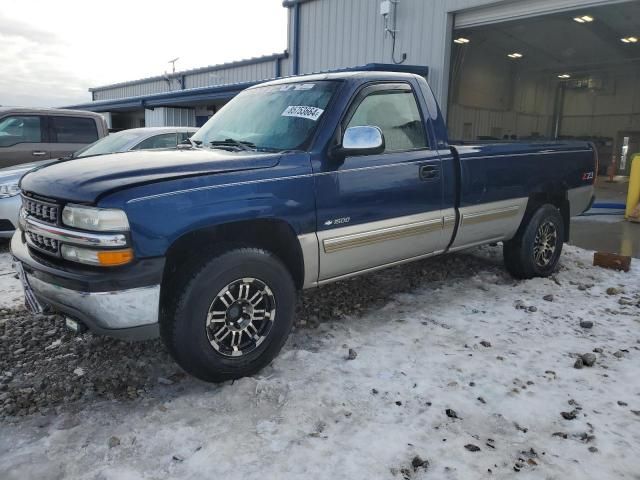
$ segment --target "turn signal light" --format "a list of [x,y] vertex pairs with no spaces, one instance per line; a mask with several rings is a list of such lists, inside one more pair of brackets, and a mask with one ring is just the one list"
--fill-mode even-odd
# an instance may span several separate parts
[[134,257],[132,249],[126,249],[122,250],[117,250],[103,251],[97,252],[97,257],[100,265],[105,266],[117,266],[126,264],[131,262]]

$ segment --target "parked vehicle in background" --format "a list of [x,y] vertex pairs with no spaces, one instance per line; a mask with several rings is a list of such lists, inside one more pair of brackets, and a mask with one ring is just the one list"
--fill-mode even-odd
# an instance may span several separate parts
[[13,107],[0,107],[0,168],[43,160],[60,158],[71,154],[84,146],[94,142],[108,134],[108,127],[104,118],[100,114],[92,112],[61,109],[44,109]]
[[[111,134],[79,150],[63,160],[138,150],[147,150],[169,148],[174,148],[189,138],[198,130],[194,127],[150,127],[126,130]],[[21,201],[19,194],[19,182],[23,175],[36,168],[55,162],[58,159],[51,159],[0,169],[0,238],[10,238],[13,234],[18,223],[18,218]]]
[[118,153],[137,150],[147,150],[169,148],[174,148],[188,139],[197,132],[198,128],[194,127],[146,127],[124,130],[110,134],[106,137],[75,152],[71,157],[76,158],[113,153]]
[[184,369],[203,380],[218,381],[251,375],[270,362],[281,349],[293,324],[297,291],[382,268],[487,243],[503,241],[505,266],[517,279],[552,275],[569,236],[570,218],[590,208],[597,154],[589,142],[510,143],[450,146],[445,123],[425,78],[416,75],[379,72],[351,72],[287,78],[248,88],[221,109],[191,138],[192,149],[101,156],[99,171],[89,158],[51,165],[22,177],[23,216],[10,245],[25,288],[27,304],[36,312],[46,305],[68,317],[67,324],[78,329],[82,324],[99,333],[132,339],[160,335],[174,358]]

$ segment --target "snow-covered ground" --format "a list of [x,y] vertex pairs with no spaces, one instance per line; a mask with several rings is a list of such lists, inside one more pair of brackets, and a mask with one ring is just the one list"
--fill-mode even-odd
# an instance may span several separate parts
[[[440,260],[423,261],[421,269],[449,268],[448,279],[418,283],[366,315],[323,319],[316,328],[298,326],[280,356],[258,376],[220,385],[207,385],[185,377],[172,385],[159,385],[154,393],[135,401],[116,401],[58,407],[58,415],[29,417],[0,423],[0,478],[5,479],[259,479],[311,478],[330,479],[426,478],[445,479],[513,478],[534,479],[639,479],[640,467],[640,263],[635,259],[629,274],[592,267],[592,252],[566,246],[560,270],[553,278],[514,282],[502,269],[500,248],[486,247]],[[366,288],[367,282],[355,279],[331,288],[344,290],[340,302],[349,301],[352,285]],[[595,351],[596,361],[593,367],[573,368],[577,355]],[[404,280],[402,267],[386,274],[400,283]],[[580,321],[593,321],[592,329],[581,327]],[[348,360],[348,349],[357,351],[357,358]]]

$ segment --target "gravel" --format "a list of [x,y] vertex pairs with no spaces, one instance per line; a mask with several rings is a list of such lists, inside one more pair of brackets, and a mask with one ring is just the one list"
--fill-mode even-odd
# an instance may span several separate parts
[[[176,393],[186,381],[194,382],[173,361],[160,340],[132,343],[88,333],[76,335],[65,328],[63,317],[55,315],[33,315],[21,308],[0,311],[0,420],[36,414],[59,414],[64,411],[77,409],[79,405],[102,400],[137,401],[148,396]],[[311,351],[319,340],[313,336],[313,330],[330,319],[338,321],[349,316],[358,316],[380,308],[394,295],[401,292],[408,293],[426,283],[470,276],[493,269],[500,283],[511,284],[513,281],[498,262],[461,253],[416,262],[339,282],[304,292],[299,299],[294,330],[289,341],[295,349],[299,342]],[[355,350],[347,356],[355,359]]]
[[595,363],[597,358],[595,354],[593,353],[586,353],[581,356],[581,358],[585,366],[590,367],[592,367]]

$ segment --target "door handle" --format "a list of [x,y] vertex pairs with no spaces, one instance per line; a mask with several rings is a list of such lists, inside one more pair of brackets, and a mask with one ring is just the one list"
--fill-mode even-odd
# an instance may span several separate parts
[[44,156],[48,153],[44,151],[33,151],[32,154],[34,156]]
[[420,167],[420,180],[425,181],[439,179],[439,169],[437,166],[429,165],[425,165]]

